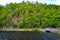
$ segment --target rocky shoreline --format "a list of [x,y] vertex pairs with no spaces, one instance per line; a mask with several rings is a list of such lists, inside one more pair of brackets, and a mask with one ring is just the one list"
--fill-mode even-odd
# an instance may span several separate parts
[[56,33],[56,32],[60,32],[60,30],[58,29],[51,29],[48,28],[44,29],[0,29],[0,31],[40,31],[44,32],[48,31]]

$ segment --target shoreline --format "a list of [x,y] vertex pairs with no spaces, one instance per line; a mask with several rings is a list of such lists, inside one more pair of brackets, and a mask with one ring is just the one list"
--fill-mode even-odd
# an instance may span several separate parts
[[[46,32],[46,29],[0,29],[0,31],[39,31]],[[57,32],[55,33],[60,32],[60,30],[56,29],[49,29],[50,32],[55,32],[53,33]]]

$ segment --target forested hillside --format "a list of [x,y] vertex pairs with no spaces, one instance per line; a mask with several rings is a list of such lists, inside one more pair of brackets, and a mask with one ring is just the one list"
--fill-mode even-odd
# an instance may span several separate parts
[[55,5],[49,4],[49,5],[36,2],[36,3],[31,2],[33,3],[28,2],[24,2],[24,1],[20,3],[13,3],[7,4],[4,6],[0,5],[0,28],[4,28],[4,27],[9,28],[13,27],[11,28],[43,28],[50,27],[55,28],[60,27],[60,5]]

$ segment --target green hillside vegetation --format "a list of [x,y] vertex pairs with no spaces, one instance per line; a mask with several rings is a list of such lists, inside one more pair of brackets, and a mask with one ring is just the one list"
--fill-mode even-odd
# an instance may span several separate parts
[[36,2],[36,3],[31,2],[33,3],[28,2],[24,2],[24,1],[20,3],[14,3],[6,4],[5,6],[1,5],[0,6],[0,28],[5,28],[3,27],[10,28],[48,28],[46,27],[55,28],[60,27],[60,5],[56,5],[50,4],[49,5]]

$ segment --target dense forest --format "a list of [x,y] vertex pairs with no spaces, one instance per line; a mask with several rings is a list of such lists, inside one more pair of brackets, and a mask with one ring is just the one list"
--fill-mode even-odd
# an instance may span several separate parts
[[28,1],[29,2],[24,2],[24,1],[20,3],[13,3],[7,4],[5,5],[6,6],[0,5],[0,28],[5,28],[3,27],[10,28],[47,28],[47,27],[51,28],[55,28],[60,27],[60,5],[56,5],[50,4],[49,5],[47,4],[37,3],[39,2],[33,3],[32,1],[32,3]]

